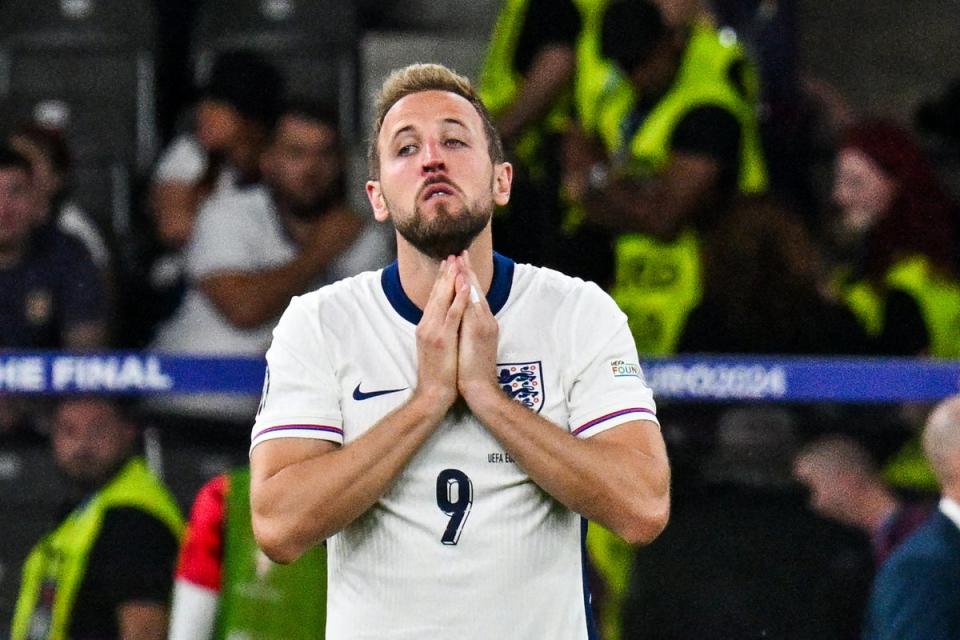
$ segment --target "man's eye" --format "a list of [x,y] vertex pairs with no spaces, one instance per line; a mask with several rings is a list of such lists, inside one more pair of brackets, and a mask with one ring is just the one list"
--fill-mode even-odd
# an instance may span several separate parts
[[416,151],[416,146],[412,144],[408,144],[403,146],[398,149],[397,154],[399,156],[406,156],[410,155]]
[[467,146],[461,139],[450,138],[445,141],[446,146],[458,147]]

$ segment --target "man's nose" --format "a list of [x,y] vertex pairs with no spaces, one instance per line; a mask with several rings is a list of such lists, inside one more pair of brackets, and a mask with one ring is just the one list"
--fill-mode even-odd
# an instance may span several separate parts
[[442,147],[439,141],[431,141],[424,144],[422,154],[422,166],[424,171],[429,172],[438,170],[444,168],[444,163]]

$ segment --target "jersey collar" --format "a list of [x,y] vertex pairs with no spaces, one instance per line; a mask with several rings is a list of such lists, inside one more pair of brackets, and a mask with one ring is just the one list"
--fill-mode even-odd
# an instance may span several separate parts
[[[398,264],[395,260],[383,270],[381,277],[381,284],[388,301],[397,313],[412,324],[418,324],[422,316],[422,311],[409,298],[404,291],[400,279]],[[496,315],[505,304],[511,291],[515,262],[499,253],[493,252],[493,278],[486,298],[493,314]]]

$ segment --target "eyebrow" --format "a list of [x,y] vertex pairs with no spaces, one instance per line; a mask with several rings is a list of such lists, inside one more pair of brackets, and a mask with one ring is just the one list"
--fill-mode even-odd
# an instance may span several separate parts
[[[459,119],[451,117],[449,117],[442,119],[444,124],[457,126],[469,132],[470,131],[464,122]],[[399,137],[404,134],[415,131],[415,127],[411,124],[403,127],[394,132],[391,137],[391,142],[396,140]]]

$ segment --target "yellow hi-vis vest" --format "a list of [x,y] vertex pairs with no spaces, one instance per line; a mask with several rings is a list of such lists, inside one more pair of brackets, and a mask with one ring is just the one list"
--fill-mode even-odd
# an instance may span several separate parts
[[21,588],[12,623],[11,640],[66,640],[76,597],[86,571],[88,557],[99,534],[106,513],[110,508],[133,507],[152,515],[165,524],[179,541],[184,525],[179,509],[172,495],[148,469],[142,457],[133,457],[109,483],[73,511],[59,527],[40,541],[30,553],[23,568]]
[[[884,278],[885,283],[889,288],[903,290],[917,302],[929,335],[931,356],[941,358],[960,358],[960,283],[936,273],[928,259],[921,255],[915,255],[900,260],[891,266]],[[860,281],[846,286],[842,293],[846,303],[858,317],[870,336],[877,336],[883,331],[884,303],[883,294],[868,282]]]
[[[611,97],[612,103],[599,109],[600,132],[612,156],[623,158],[624,165],[616,170],[637,177],[654,176],[665,168],[671,156],[670,140],[681,119],[693,109],[702,106],[719,106],[737,117],[741,132],[738,190],[745,194],[761,193],[767,189],[767,174],[763,156],[755,103],[750,98],[755,89],[749,87],[745,98],[727,77],[733,64],[746,59],[736,42],[725,42],[712,26],[700,21],[694,25],[674,85],[653,108],[628,141],[622,124],[634,108],[636,96],[619,91]],[[611,294],[628,316],[639,353],[646,355],[666,355],[674,352],[688,314],[702,298],[699,240],[694,230],[688,229],[672,242],[661,242],[642,234],[624,234],[616,240],[616,279]]]
[[577,45],[577,63],[574,86],[574,104],[579,125],[585,132],[593,134],[597,133],[598,108],[613,95],[623,91],[630,95],[631,90],[627,79],[615,64],[601,55],[601,35],[603,15],[610,0],[575,0],[583,18],[583,27]]
[[[493,117],[497,118],[507,110],[516,98],[524,79],[514,68],[515,53],[527,14],[529,0],[506,0],[497,18],[478,84],[478,94]],[[530,126],[520,137],[515,146],[518,158],[529,169],[535,172],[540,168],[537,156],[545,134],[565,131],[571,120],[572,91],[565,91],[539,123]]]
[[[768,180],[759,131],[756,76],[738,44],[723,40],[714,28],[703,22],[694,25],[673,85],[657,103],[630,139],[625,139],[624,123],[635,107],[636,97],[630,86],[619,89],[598,110],[598,131],[611,156],[626,158],[626,166],[617,168],[622,172],[636,176],[656,175],[667,165],[671,154],[670,139],[678,123],[688,112],[697,107],[716,106],[729,111],[739,122],[741,134],[738,182],[739,192],[746,194],[757,194],[766,191]],[[742,63],[741,74],[746,90],[745,96],[730,82],[729,73],[735,63]]]
[[[960,283],[936,273],[928,259],[921,255],[913,255],[900,260],[891,266],[884,278],[887,287],[900,290],[911,296],[917,303],[929,335],[931,356],[939,358],[960,358]],[[932,493],[939,492],[939,484],[923,452],[918,438],[914,438],[901,448],[887,463],[883,471],[884,478],[893,486]],[[885,300],[882,293],[868,281],[857,281],[843,287],[842,294],[847,306],[856,314],[870,336],[878,336],[883,330]]]
[[643,234],[627,234],[617,239],[615,283],[610,292],[612,296],[626,315],[639,353],[648,356],[662,356],[674,353],[688,314],[700,301],[702,294],[700,243],[693,229],[687,229],[673,242],[662,242]]

